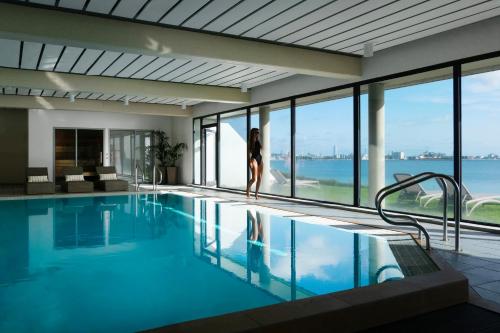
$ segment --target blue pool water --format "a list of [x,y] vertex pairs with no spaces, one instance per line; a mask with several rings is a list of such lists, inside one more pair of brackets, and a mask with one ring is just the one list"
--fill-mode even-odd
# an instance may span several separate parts
[[141,194],[136,195],[102,196],[0,201],[0,332],[130,332],[282,302],[402,278],[403,274],[385,239],[266,214],[229,202],[218,203],[201,199],[168,194],[161,195]]

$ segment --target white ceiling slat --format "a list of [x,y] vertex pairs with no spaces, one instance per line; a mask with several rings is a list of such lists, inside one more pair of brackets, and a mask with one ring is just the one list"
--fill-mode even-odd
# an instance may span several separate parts
[[159,78],[158,80],[163,81],[170,81],[181,75],[190,71],[196,69],[206,63],[206,61],[202,60],[192,60],[181,67]]
[[110,97],[106,100],[114,101],[117,101],[123,99],[125,95],[115,95]]
[[445,0],[443,1],[436,1],[420,2],[419,4],[382,18],[376,20],[369,23],[360,22],[364,17],[350,21],[335,28],[338,28],[331,37],[321,40],[309,46],[324,48],[349,39],[369,33],[398,21],[402,21],[421,14],[427,11],[436,10],[436,8],[457,1],[455,0]]
[[[389,7],[392,1],[392,6],[400,7],[404,6],[405,1],[401,1],[393,2],[393,0],[380,0],[376,1],[361,2],[355,6],[348,6],[346,10],[325,20],[321,21],[298,32],[292,35],[282,39],[279,41],[286,42],[296,42],[301,44],[299,45],[308,45],[317,41],[322,38],[328,37],[332,35],[332,31],[339,31],[335,29],[338,25],[357,18],[355,17],[366,17],[371,15],[371,17],[377,18],[377,15],[382,15],[388,6]],[[372,14],[372,12],[376,12],[376,14]]]
[[163,58],[158,58],[154,61],[145,67],[140,70],[136,73],[132,75],[132,78],[136,78],[141,79],[152,73],[168,63],[169,62],[173,60],[169,58],[165,58],[161,57]]
[[107,14],[110,12],[117,0],[92,0],[87,7],[86,11],[93,12],[103,14]]
[[189,78],[202,73],[213,68],[214,67],[218,65],[212,62],[207,62],[205,63],[201,63],[201,66],[195,67],[182,74],[172,78],[171,81],[176,82],[182,82],[185,80],[189,79]]
[[[500,15],[500,8],[498,8],[488,10],[478,11],[475,14],[469,13],[461,18],[454,17],[452,22],[446,23],[437,27],[436,24],[426,24],[420,25],[418,32],[415,27],[406,29],[405,28],[404,35],[397,37],[392,34],[392,37],[386,41],[383,40],[374,46],[374,50],[379,50],[411,41],[419,38],[423,38],[438,33],[456,28],[483,20]],[[352,52],[358,52],[361,50],[355,50]]]
[[7,95],[15,95],[16,93],[16,89],[13,87],[4,87],[4,93]]
[[294,20],[308,12],[315,10],[320,7],[330,2],[332,0],[308,0],[290,9],[267,21],[244,33],[243,36],[247,37],[256,38],[269,32],[293,20]]
[[102,100],[106,100],[111,97],[113,96],[110,94],[104,94],[102,95],[97,99]]
[[111,51],[106,51],[93,66],[89,69],[87,74],[90,75],[99,75],[118,58],[121,54],[122,53]]
[[8,67],[17,68],[19,64],[20,42],[15,40],[0,39],[0,67]]
[[138,12],[147,0],[121,0],[118,5],[113,12],[112,15],[115,16],[123,17],[128,18],[133,18]]
[[211,84],[211,82],[222,79],[225,77],[229,76],[242,71],[248,69],[248,67],[241,65],[234,65],[234,66],[224,71],[214,75],[212,75],[196,82],[194,83],[199,84]]
[[175,60],[168,63],[168,64],[154,72],[145,77],[145,79],[152,80],[156,80],[174,70],[181,66],[185,65],[190,60],[182,59],[175,59]]
[[53,96],[53,95],[55,92],[55,90],[43,90],[42,95],[44,97],[49,97]]
[[261,23],[284,10],[289,8],[302,0],[278,0],[271,3],[267,6],[263,8],[224,31],[224,33],[239,35]]
[[248,85],[249,89],[250,88],[257,86],[264,85],[264,84],[279,80],[289,77],[295,74],[291,73],[284,73],[276,76],[271,77],[266,79],[260,80],[258,80]]
[[69,72],[71,68],[77,60],[80,55],[83,51],[83,49],[82,48],[74,47],[66,47],[66,48],[63,53],[60,60],[55,69],[55,71],[62,72]]
[[90,93],[82,92],[80,93],[75,97],[81,99],[86,99],[91,95]]
[[247,80],[249,80],[267,75],[276,72],[272,70],[260,69],[255,72],[250,74],[227,81],[224,81],[218,85],[236,87],[240,87],[242,83],[246,81]]
[[[393,38],[404,35],[441,24],[454,19],[459,19],[465,16],[474,14],[482,10],[487,10],[495,7],[494,2],[488,2],[466,9],[467,8],[480,0],[461,0],[448,6],[442,7],[423,14],[412,17],[397,23],[372,32],[367,32],[362,38],[358,38],[341,43],[335,45],[336,49],[341,50],[356,50],[363,48],[363,44],[367,41],[374,41],[375,45]],[[457,12],[451,13],[453,11]]]
[[75,66],[73,68],[72,73],[76,73],[81,74],[85,73],[101,54],[102,52],[103,51],[99,50],[86,49]]
[[90,94],[87,98],[93,100],[97,99],[100,95],[101,97],[101,94],[99,93],[92,93],[94,94]]
[[107,69],[102,73],[102,75],[109,76],[114,76],[122,70],[138,57],[134,54],[129,54],[127,53],[120,57]]
[[38,4],[47,5],[51,6],[55,5],[55,0],[30,0],[27,2]]
[[61,98],[64,97],[66,94],[66,92],[60,91],[58,91],[52,96]]
[[142,55],[126,67],[120,72],[116,75],[119,77],[129,77],[137,71],[139,70],[155,59],[156,57],[152,56]]
[[169,9],[176,4],[178,0],[153,0],[147,5],[137,18],[139,20],[147,21],[152,22],[157,22],[164,14],[168,12]]
[[63,46],[57,45],[46,44],[43,52],[39,67],[40,70],[50,71],[54,70],[54,66],[55,66],[63,48]]
[[235,7],[204,28],[205,30],[214,31],[220,32],[226,28],[232,25],[243,18],[250,13],[256,10],[262,6],[270,2],[272,0],[247,0]]
[[139,96],[135,96],[129,99],[130,102],[136,102],[142,99],[143,98],[145,97]]
[[215,0],[208,5],[200,11],[194,16],[186,22],[183,26],[191,28],[199,29],[201,28],[215,18],[220,15],[226,10],[240,1],[238,0]]
[[26,96],[29,95],[29,89],[27,88],[18,88],[17,90],[17,94],[20,95]]
[[248,78],[241,82],[241,84],[245,84],[248,87],[252,85],[254,83],[277,76],[282,74],[286,74],[286,73],[279,71],[270,71],[266,74],[255,78]]
[[210,70],[217,66],[217,64],[212,62],[208,62],[204,64],[203,65],[189,71],[171,80],[174,82],[182,82],[192,77],[200,74]]
[[205,72],[185,80],[184,83],[195,83],[201,80],[211,77],[227,70],[235,66],[231,64],[221,64]]
[[159,22],[172,25],[179,25],[186,19],[207,3],[210,0],[197,0],[195,1],[183,1],[178,5],[166,16]]
[[365,0],[339,0],[309,14],[303,17],[293,21],[265,35],[265,38],[271,40],[279,40],[285,43],[289,43],[302,38],[310,34],[308,29],[313,27],[323,21],[331,20],[334,16],[338,15],[343,18],[343,12],[349,8],[355,6],[364,1]]
[[224,82],[227,82],[233,79],[247,75],[255,72],[259,70],[259,69],[252,67],[251,67],[227,76],[224,76],[219,79],[215,80],[211,80],[208,84],[213,85],[218,85]]
[[86,0],[60,0],[59,5],[59,7],[77,10],[82,10],[85,4]]
[[37,64],[39,56],[40,53],[42,48],[42,44],[38,43],[30,42],[24,42],[22,58],[21,64],[21,68],[26,69],[36,69]]
[[42,93],[42,89],[31,89],[31,91],[29,93],[30,96],[40,96]]

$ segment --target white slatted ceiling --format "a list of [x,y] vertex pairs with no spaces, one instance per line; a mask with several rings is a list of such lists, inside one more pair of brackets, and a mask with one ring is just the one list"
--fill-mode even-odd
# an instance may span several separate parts
[[[422,24],[428,15],[437,16],[437,12],[445,13],[431,23],[435,25],[424,29],[436,33],[498,15],[483,13],[481,9],[484,5],[494,11],[500,4],[497,0],[469,0],[465,1],[437,0],[256,0],[90,0],[85,10],[89,12],[180,26],[247,37],[330,50],[355,53],[359,54],[364,42],[373,41],[377,50],[430,35],[421,30],[398,35],[399,30],[410,31],[414,25]],[[84,9],[85,0],[59,0],[59,7],[80,10]],[[55,6],[56,0],[32,0],[33,3]],[[390,41],[383,37],[393,33]],[[377,42],[379,38],[384,39],[382,43]],[[370,33],[370,39],[363,37]]]
[[[0,86],[0,95],[40,96],[45,97],[69,98],[69,93],[64,91],[44,90],[35,88],[17,87],[4,87]],[[180,105],[184,103],[187,105],[195,105],[200,103],[202,101],[173,98],[161,98],[138,96],[129,96],[129,102],[137,102],[155,104],[167,104]],[[81,92],[76,94],[75,98],[80,99],[118,101],[124,101],[126,95],[116,95],[96,93]]]

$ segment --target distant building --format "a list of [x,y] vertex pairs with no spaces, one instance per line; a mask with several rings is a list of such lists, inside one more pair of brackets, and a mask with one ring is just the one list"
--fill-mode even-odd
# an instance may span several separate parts
[[407,157],[405,157],[405,153],[401,151],[394,151],[396,152],[392,152],[390,156],[391,159],[399,160],[403,160]]

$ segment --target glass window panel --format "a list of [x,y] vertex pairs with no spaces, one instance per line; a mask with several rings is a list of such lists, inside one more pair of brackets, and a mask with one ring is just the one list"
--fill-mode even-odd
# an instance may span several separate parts
[[95,171],[95,166],[102,166],[103,156],[103,130],[95,130],[77,129],[77,157],[78,161],[77,165],[83,168],[84,174],[86,176],[96,176]]
[[[362,157],[361,166],[361,203],[365,206],[374,206],[374,196],[381,187],[391,184],[406,177],[424,172],[436,172],[453,175],[453,93],[452,68],[446,68],[362,86],[361,106],[362,136],[361,153]],[[391,196],[385,200],[385,207],[394,210],[440,216],[442,215],[442,200],[441,189],[436,180],[430,180],[419,185],[413,186]]]
[[[291,122],[290,109],[290,102],[287,101],[263,106],[251,108],[251,128],[260,128],[260,135],[259,139],[262,145],[262,157],[263,173],[259,192],[266,193],[289,196],[291,195],[291,184],[290,180],[291,176],[291,137],[290,126]],[[252,188],[254,190],[256,185],[254,184]]]
[[479,61],[462,65],[462,185],[463,219],[493,223],[500,223],[500,143],[498,139],[498,130],[500,126],[500,57]]
[[220,115],[220,128],[219,159],[220,171],[219,175],[220,179],[219,185],[222,187],[237,189],[246,189],[247,181],[247,125],[246,110],[243,110]]
[[352,89],[347,89],[301,98],[296,100],[296,174],[295,189],[297,197],[351,204],[353,203],[353,104]]
[[193,151],[194,167],[193,165],[194,177],[194,184],[201,184],[201,174],[200,170],[201,164],[201,151],[200,128],[200,119],[195,119],[194,122],[194,140],[193,147],[194,147]]

